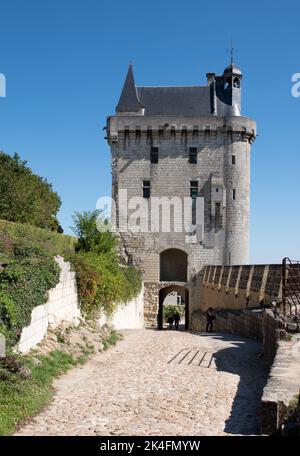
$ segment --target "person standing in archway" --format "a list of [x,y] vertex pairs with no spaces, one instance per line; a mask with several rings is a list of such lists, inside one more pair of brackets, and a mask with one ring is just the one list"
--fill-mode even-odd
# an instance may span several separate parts
[[172,315],[171,314],[168,318],[168,320],[167,320],[169,325],[169,329],[172,329],[173,327],[174,320],[174,316]]
[[177,311],[174,315],[175,329],[178,330],[180,321],[181,319],[180,315]]
[[207,321],[206,328],[206,332],[212,332],[213,328],[213,319],[214,321],[216,317],[213,311],[213,308],[211,307],[208,308],[206,315]]

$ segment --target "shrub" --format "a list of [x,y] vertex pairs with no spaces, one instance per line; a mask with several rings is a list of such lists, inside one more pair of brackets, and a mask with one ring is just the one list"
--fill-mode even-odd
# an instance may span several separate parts
[[80,251],[100,253],[112,253],[117,245],[118,243],[117,237],[109,231],[99,231],[97,224],[105,224],[106,220],[101,220],[101,211],[96,210],[91,212],[85,211],[82,213],[76,212],[73,217],[73,221],[74,225],[73,230],[78,238],[77,250]]
[[80,303],[82,312],[86,316],[91,316],[99,306],[95,306],[95,302],[98,284],[100,281],[100,277],[94,267],[88,261],[83,255],[76,255],[72,261],[76,271],[76,275],[79,298]]
[[185,311],[184,306],[180,305],[165,305],[163,308],[163,314],[165,319],[169,319],[168,318],[176,313],[177,313],[181,316],[184,315]]
[[99,210],[91,212],[75,213],[73,218],[75,226],[74,231],[78,237],[77,252],[72,261],[75,267],[77,279],[78,289],[82,312],[88,317],[92,317],[100,310],[104,311],[107,316],[113,315],[119,302],[127,302],[138,294],[141,288],[141,273],[135,268],[131,266],[120,266],[117,251],[118,239],[114,234],[108,231],[99,231],[97,227],[97,222],[106,223],[101,220],[101,214]]
[[80,252],[75,255],[74,263],[77,277],[78,289],[82,312],[88,317],[92,317],[97,311],[101,310],[108,315],[112,315],[116,309],[118,302],[127,302],[138,294],[141,288],[141,275],[139,271],[132,267],[126,267],[120,266],[113,256],[96,254],[92,252]]

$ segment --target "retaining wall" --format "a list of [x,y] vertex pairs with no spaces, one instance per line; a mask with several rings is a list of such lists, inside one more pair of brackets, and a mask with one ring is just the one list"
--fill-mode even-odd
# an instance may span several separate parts
[[294,397],[299,394],[300,388],[300,335],[298,334],[293,336],[291,341],[280,340],[278,343],[278,348],[270,373],[268,381],[264,389],[261,404],[261,426],[263,434],[271,434],[276,432],[280,427],[282,423],[289,404]]
[[51,289],[48,293],[48,300],[46,304],[38,306],[32,310],[31,322],[28,327],[23,328],[20,341],[17,348],[22,353],[26,353],[43,339],[49,326],[53,328],[57,326],[64,321],[77,325],[79,322],[80,313],[79,309],[76,282],[75,273],[71,270],[70,263],[64,261],[63,257],[57,256],[55,259],[61,269],[59,282],[55,288]]
[[141,292],[137,297],[126,303],[119,303],[116,311],[112,318],[109,318],[104,315],[100,316],[99,323],[101,325],[108,324],[112,325],[115,329],[119,330],[124,329],[139,329],[144,327],[144,287],[142,286]]

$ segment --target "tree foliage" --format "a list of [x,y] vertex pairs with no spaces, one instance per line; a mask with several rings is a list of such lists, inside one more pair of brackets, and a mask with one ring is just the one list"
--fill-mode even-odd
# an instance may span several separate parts
[[56,216],[61,204],[61,201],[57,193],[53,191],[52,186],[47,180],[33,173],[31,169],[27,166],[27,162],[21,160],[17,153],[12,157],[0,151],[0,219],[29,224],[35,226],[55,230],[59,230],[59,225]]
[[166,320],[171,316],[175,315],[177,313],[181,316],[183,316],[185,312],[185,307],[181,305],[164,305],[163,308],[163,313],[164,317]]
[[78,237],[77,252],[73,261],[75,265],[78,288],[82,311],[88,317],[93,317],[96,312],[101,310],[108,315],[112,315],[120,302],[128,302],[138,294],[141,288],[141,273],[135,268],[131,266],[120,266],[116,248],[118,244],[118,239],[114,234],[108,231],[107,232],[99,231],[97,227],[97,223],[100,213],[99,211],[90,212],[76,213],[73,218],[75,225],[74,230]]
[[99,254],[106,253],[113,254],[118,243],[117,237],[109,231],[99,231],[99,225],[104,228],[106,221],[101,219],[101,211],[97,210],[93,211],[85,211],[81,213],[77,212],[73,215],[73,221],[74,225],[72,229],[78,238],[77,250],[81,251],[99,253]]

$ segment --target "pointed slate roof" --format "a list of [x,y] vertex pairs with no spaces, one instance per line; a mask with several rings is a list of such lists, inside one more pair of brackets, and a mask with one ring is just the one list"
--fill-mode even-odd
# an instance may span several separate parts
[[[212,85],[202,86],[166,86],[161,87],[157,86],[149,87],[142,86],[136,87],[133,72],[132,65],[130,64],[119,101],[116,108],[117,114],[127,113],[132,115],[155,116],[173,116],[194,117],[216,115],[224,116],[231,115],[240,115],[238,109],[232,114],[231,103],[223,100],[219,93],[216,94]],[[229,69],[236,72],[241,71],[232,64]],[[221,87],[224,76],[215,77],[221,81]],[[214,102],[214,96],[218,99]]]
[[143,107],[138,98],[134,78],[133,72],[132,65],[130,64],[120,98],[118,104],[116,108],[117,112],[136,112],[140,111]]

